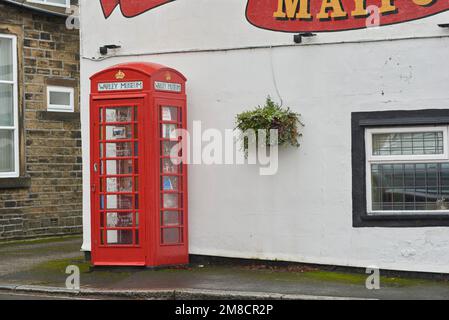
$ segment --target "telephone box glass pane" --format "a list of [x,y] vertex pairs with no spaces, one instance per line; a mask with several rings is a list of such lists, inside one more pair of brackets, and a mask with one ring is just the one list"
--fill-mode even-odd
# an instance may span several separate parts
[[139,209],[139,197],[137,194],[135,197],[135,209]]
[[174,121],[178,122],[179,120],[178,109],[177,107],[163,106],[162,108],[161,115],[162,121]]
[[178,157],[182,154],[180,154],[181,149],[180,145],[178,141],[162,141],[161,145],[162,155],[163,156],[174,156]]
[[122,107],[120,108],[107,108],[106,111],[106,122],[129,122],[133,121],[132,114],[132,108],[130,107]]
[[178,226],[182,224],[182,216],[180,212],[176,211],[163,211],[162,214],[162,225],[165,226]]
[[132,227],[133,225],[133,214],[131,213],[124,213],[111,212],[107,213],[107,227],[110,228],[128,227]]
[[179,208],[180,206],[179,198],[179,194],[163,194],[163,207],[166,208]]
[[128,157],[133,156],[133,143],[129,142],[123,142],[119,143],[107,143],[106,146],[106,157],[110,158],[121,157]]
[[107,230],[107,242],[108,244],[125,245],[129,245],[133,243],[133,234],[132,230]]
[[101,213],[100,216],[100,227],[103,228],[104,226],[104,213]]
[[130,158],[129,160],[110,160],[106,161],[106,174],[109,175],[131,174],[138,171],[133,171],[133,162]]
[[163,229],[162,236],[163,240],[163,244],[177,244],[181,242],[181,234],[180,229],[176,228],[166,228],[168,229]]
[[162,178],[162,189],[165,191],[179,191],[179,177],[175,176],[165,176],[163,177]]
[[174,140],[179,138],[178,134],[176,131],[178,128],[179,127],[175,124],[162,124],[161,129],[161,133],[163,138],[166,139],[170,139]]
[[162,159],[161,162],[161,168],[163,173],[169,173],[176,174],[181,172],[181,167],[182,166],[173,164],[172,160],[170,159]]
[[107,183],[106,188],[107,186],[107,192],[133,192],[133,178],[131,177],[126,177],[122,178],[110,178],[106,179]]
[[116,140],[133,139],[133,126],[131,125],[118,125],[114,126],[107,126],[106,129],[106,140]]
[[107,209],[132,209],[133,207],[133,196],[131,195],[107,195]]

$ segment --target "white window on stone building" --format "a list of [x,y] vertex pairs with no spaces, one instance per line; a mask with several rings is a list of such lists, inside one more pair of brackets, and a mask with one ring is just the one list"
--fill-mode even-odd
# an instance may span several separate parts
[[70,8],[70,0],[28,0],[28,2],[54,6]]
[[17,55],[17,40],[16,36],[0,34],[0,178],[4,178],[19,177],[19,143],[18,112]]
[[58,112],[74,112],[74,96],[75,90],[73,87],[53,86],[47,86],[47,111]]

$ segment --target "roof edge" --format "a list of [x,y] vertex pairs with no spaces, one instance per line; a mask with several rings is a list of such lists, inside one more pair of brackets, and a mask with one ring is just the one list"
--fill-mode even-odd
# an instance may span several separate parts
[[41,13],[46,14],[63,17],[67,17],[70,15],[69,14],[57,12],[38,7],[24,3],[20,3],[16,1],[10,0],[2,0],[2,1],[7,3],[13,5],[31,10],[36,11]]

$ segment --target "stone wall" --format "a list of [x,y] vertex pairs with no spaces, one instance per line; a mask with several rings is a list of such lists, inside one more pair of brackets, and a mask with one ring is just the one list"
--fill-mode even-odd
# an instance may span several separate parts
[[[0,240],[67,234],[82,233],[82,170],[80,121],[79,110],[79,30],[68,30],[65,25],[65,18],[41,13],[2,2],[0,6],[0,33],[12,33],[18,36],[19,66],[18,77],[19,81],[20,145],[21,178],[0,179]],[[46,112],[46,84],[57,85],[67,85],[75,87],[75,113]]]

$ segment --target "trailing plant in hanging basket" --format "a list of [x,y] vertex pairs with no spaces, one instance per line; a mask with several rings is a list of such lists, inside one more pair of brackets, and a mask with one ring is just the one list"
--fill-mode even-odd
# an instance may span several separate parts
[[[243,142],[243,147],[246,154],[248,153],[249,143],[249,137],[244,133],[254,129],[256,136],[256,141],[250,141],[253,142],[258,143],[258,130],[264,130],[266,133],[266,140],[265,145],[268,146],[277,144],[278,146],[289,145],[296,147],[300,147],[299,138],[301,137],[300,128],[303,124],[300,119],[300,114],[291,111],[290,108],[284,108],[276,103],[269,97],[268,97],[264,106],[258,106],[252,110],[240,113],[236,117],[236,129],[240,130],[243,134],[240,138]],[[270,130],[277,129],[278,131],[278,141],[271,141]]]

